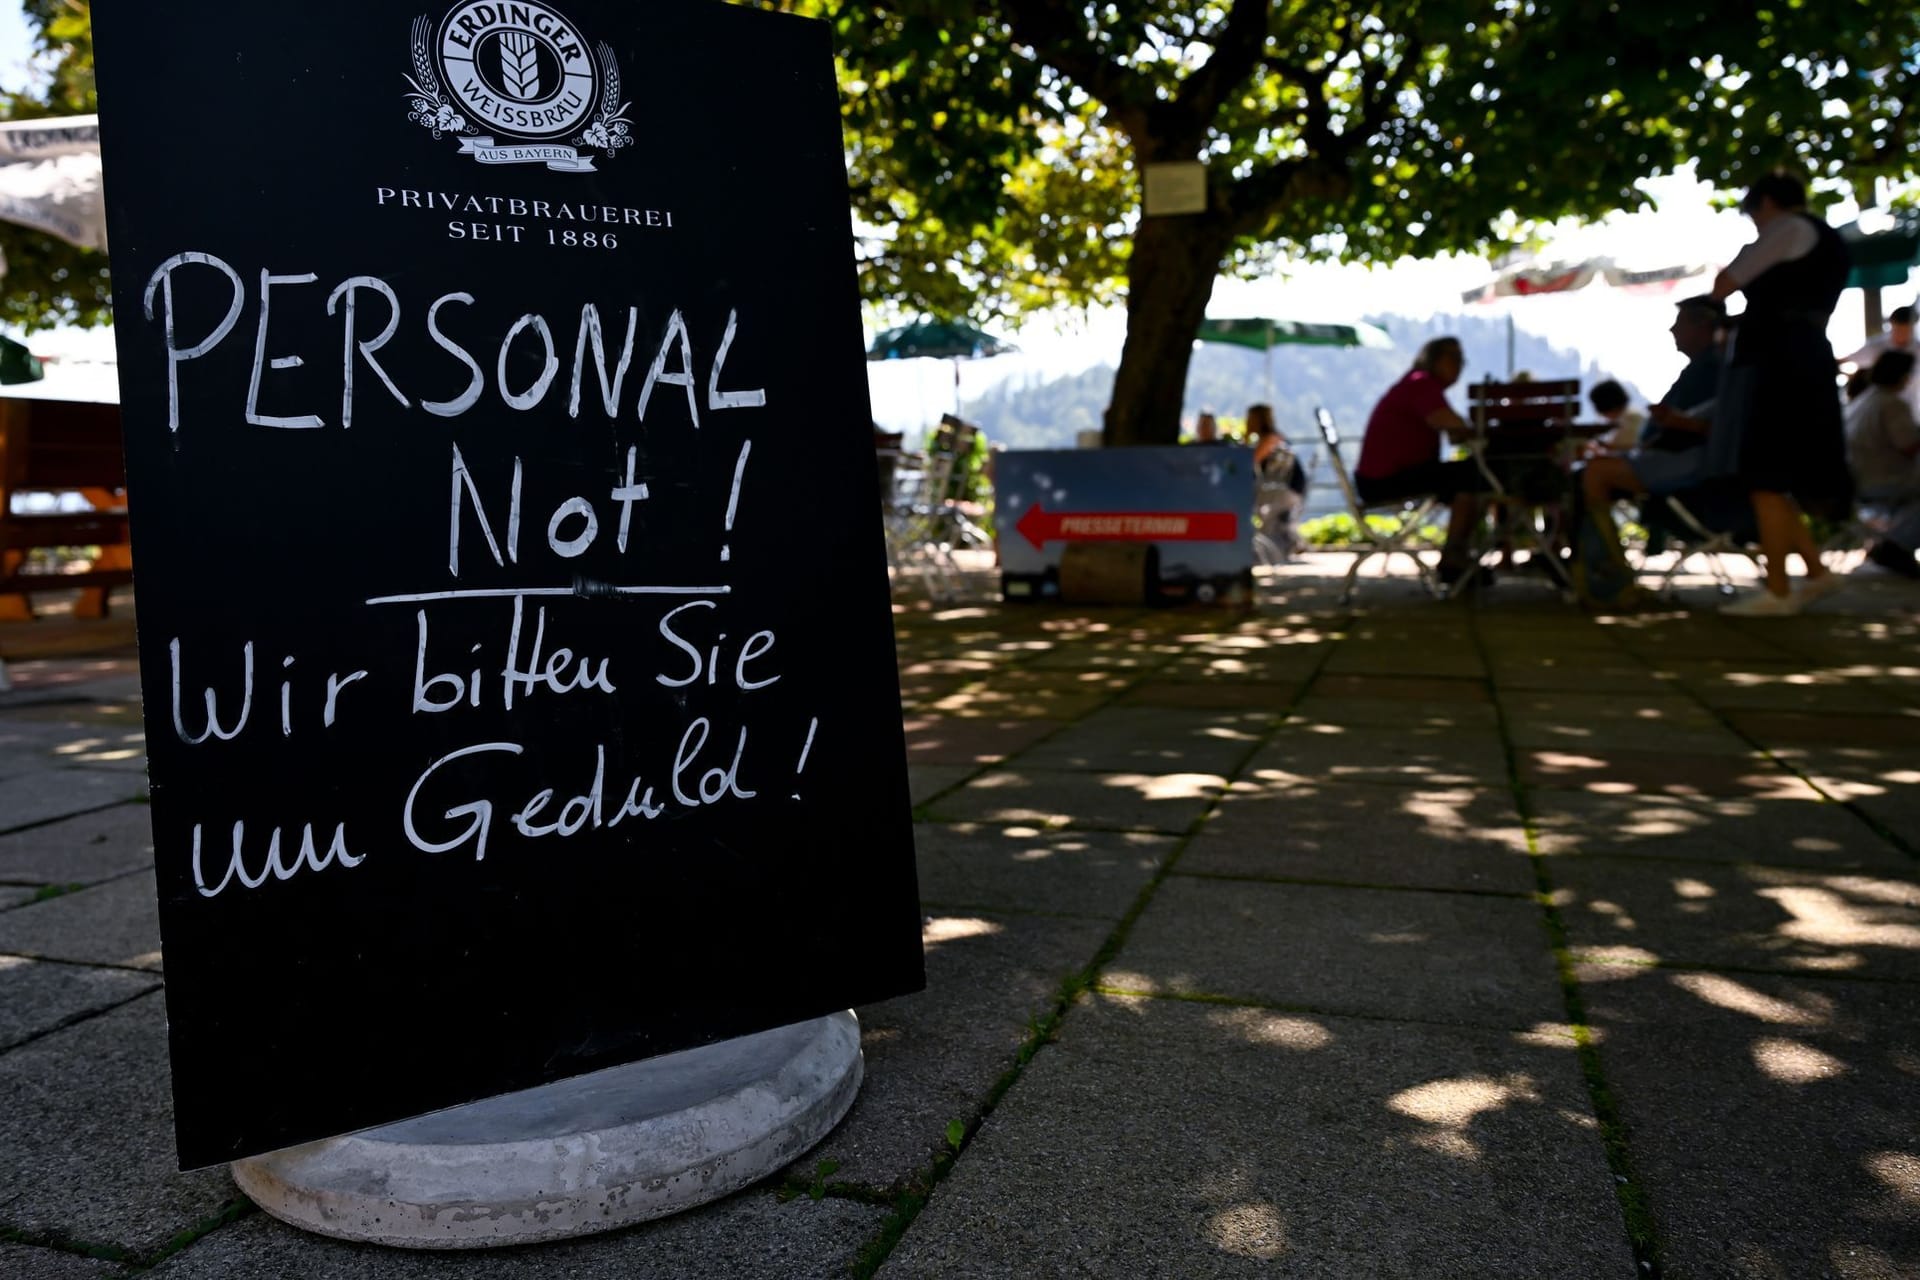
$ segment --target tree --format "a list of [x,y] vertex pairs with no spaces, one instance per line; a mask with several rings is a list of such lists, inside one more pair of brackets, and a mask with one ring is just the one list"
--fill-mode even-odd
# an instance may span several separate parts
[[[1850,0],[1782,0],[1755,11],[1746,0],[1698,0],[1686,5],[1627,5],[1614,0],[1362,0],[1352,7],[1299,0],[888,0],[827,2],[838,33],[856,212],[877,234],[863,261],[868,296],[901,307],[984,319],[1050,305],[1126,300],[1129,328],[1106,422],[1109,444],[1172,442],[1193,340],[1219,270],[1257,271],[1276,255],[1377,261],[1477,248],[1537,221],[1644,205],[1635,181],[1697,158],[1703,175],[1729,185],[1786,160],[1828,178],[1910,174],[1920,10]],[[1142,217],[1141,176],[1150,164],[1206,161],[1206,211],[1185,216]]]
[[[32,330],[63,322],[91,326],[111,320],[111,293],[107,256],[22,226],[0,221],[0,249],[7,269],[0,281],[0,320]],[[3,108],[8,119],[28,119],[93,113],[97,110],[89,0],[24,0],[25,14],[36,31],[35,50],[47,82],[29,92],[5,94]]]

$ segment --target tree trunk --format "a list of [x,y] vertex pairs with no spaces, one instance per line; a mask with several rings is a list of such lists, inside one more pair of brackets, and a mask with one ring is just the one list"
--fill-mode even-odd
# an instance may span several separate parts
[[1106,417],[1104,439],[1106,445],[1170,445],[1178,442],[1181,409],[1193,345],[1231,236],[1217,213],[1143,218],[1133,241],[1129,266],[1127,334]]

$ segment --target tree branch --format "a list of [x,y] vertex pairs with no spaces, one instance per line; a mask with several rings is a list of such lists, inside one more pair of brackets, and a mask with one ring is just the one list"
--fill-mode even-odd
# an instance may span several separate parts
[[1095,44],[1086,28],[1081,7],[1067,0],[1024,0],[1006,6],[1006,18],[1013,40],[1032,49],[1040,61],[1065,75],[1105,107],[1113,123],[1137,141],[1146,134],[1147,110],[1155,102],[1149,83],[1134,71],[1104,54]]
[[1176,104],[1202,125],[1210,121],[1229,93],[1263,63],[1270,27],[1271,0],[1236,0],[1216,38],[1210,41],[1214,50],[1205,64],[1185,80],[1176,96]]

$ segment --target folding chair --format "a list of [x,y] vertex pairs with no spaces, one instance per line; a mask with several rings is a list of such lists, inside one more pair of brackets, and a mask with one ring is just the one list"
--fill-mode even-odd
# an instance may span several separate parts
[[920,574],[932,600],[952,600],[961,570],[952,553],[955,545],[988,545],[992,540],[963,507],[967,462],[973,454],[979,429],[947,414],[929,436],[923,456],[902,455],[895,461],[894,481],[883,493],[883,509],[889,565],[900,575]]
[[1368,507],[1361,499],[1340,450],[1340,435],[1331,413],[1321,406],[1315,410],[1315,419],[1327,456],[1355,526],[1354,543],[1356,554],[1345,578],[1342,597],[1342,607],[1351,605],[1360,568],[1365,561],[1376,556],[1386,557],[1390,568],[1392,555],[1402,554],[1412,561],[1424,586],[1431,594],[1442,594],[1433,572],[1410,544],[1437,505],[1435,499],[1412,500],[1380,505],[1379,510],[1397,506],[1401,511],[1400,524],[1390,532],[1378,531],[1367,522]]
[[1718,591],[1731,596],[1739,589],[1724,562],[1727,557],[1744,557],[1759,570],[1761,562],[1755,549],[1757,533],[1747,495],[1728,485],[1706,485],[1679,494],[1648,497],[1640,506],[1641,523],[1651,532],[1661,533],[1674,556],[1655,591],[1663,597],[1674,598],[1673,580],[1693,557],[1704,557]]

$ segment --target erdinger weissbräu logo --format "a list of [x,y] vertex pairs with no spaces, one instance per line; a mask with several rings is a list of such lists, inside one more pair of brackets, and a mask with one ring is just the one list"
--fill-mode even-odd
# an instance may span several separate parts
[[616,58],[605,41],[590,49],[575,24],[540,0],[470,0],[453,8],[437,26],[426,15],[415,19],[412,32],[410,118],[430,130],[435,139],[451,134],[459,139],[461,152],[484,164],[542,163],[554,171],[593,172],[593,159],[578,148],[596,148],[610,154],[632,143]]

